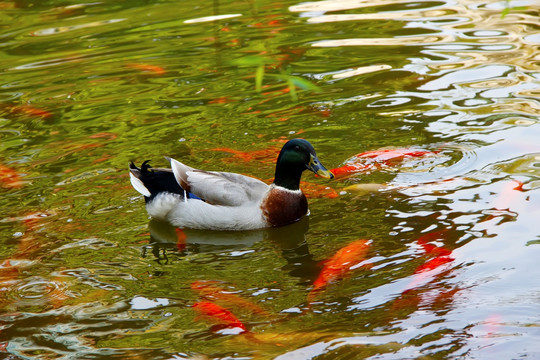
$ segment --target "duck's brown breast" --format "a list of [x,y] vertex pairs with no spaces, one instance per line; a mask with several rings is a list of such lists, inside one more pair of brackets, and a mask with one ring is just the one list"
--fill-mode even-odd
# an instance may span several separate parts
[[261,205],[262,213],[269,225],[273,227],[287,225],[297,221],[307,214],[308,210],[307,200],[304,194],[300,191],[291,191],[277,187],[272,187],[267,196],[263,201]]

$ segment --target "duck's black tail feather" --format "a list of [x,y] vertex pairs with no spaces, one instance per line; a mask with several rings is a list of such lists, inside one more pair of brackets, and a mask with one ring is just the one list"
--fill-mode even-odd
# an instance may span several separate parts
[[165,192],[177,194],[182,197],[184,197],[185,193],[184,189],[179,185],[170,169],[152,168],[149,164],[149,160],[145,160],[142,164],[140,168],[138,167],[131,161],[129,165],[130,171],[130,177],[132,185],[138,192],[144,195],[147,202],[154,198],[157,194]]

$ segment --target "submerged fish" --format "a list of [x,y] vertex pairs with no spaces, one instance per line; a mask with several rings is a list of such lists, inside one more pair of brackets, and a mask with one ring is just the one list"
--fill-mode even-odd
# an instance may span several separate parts
[[317,293],[324,289],[328,284],[344,278],[352,271],[357,268],[360,263],[365,260],[371,244],[371,240],[362,240],[355,241],[340,249],[330,258],[322,263],[324,264],[316,280],[314,281],[312,289],[308,295],[308,301],[312,301]]
[[203,280],[199,281],[195,281],[191,283],[191,289],[197,291],[202,298],[227,305],[228,306],[233,306],[247,310],[252,313],[265,316],[270,315],[266,311],[254,303],[231,292],[218,285],[218,282],[214,281],[206,281]]
[[335,177],[344,176],[360,172],[367,172],[372,170],[379,169],[384,166],[391,166],[397,162],[409,157],[419,157],[436,154],[436,151],[416,150],[405,148],[400,149],[385,149],[369,151],[358,154],[345,161],[344,165],[340,167],[331,170]]
[[339,197],[339,193],[335,190],[329,186],[325,185],[316,184],[311,182],[301,181],[301,186],[303,191],[307,198],[328,198],[333,199]]
[[137,69],[142,71],[154,73],[154,74],[159,75],[165,74],[165,69],[159,66],[141,63],[131,63],[126,65],[126,67]]
[[428,242],[443,239],[446,235],[447,230],[442,230],[440,231],[431,232],[422,236],[416,240],[417,244],[421,246],[426,254],[430,255],[441,256],[446,256],[451,255],[452,251],[444,247],[437,246]]
[[455,260],[451,255],[453,251],[444,247],[435,245],[430,242],[442,239],[447,236],[447,229],[444,230],[431,232],[422,236],[416,240],[417,244],[421,246],[426,256],[427,255],[435,256],[434,257],[418,266],[414,271],[414,274],[410,283],[407,288],[409,289],[417,287],[420,284],[424,283],[430,275],[425,273],[436,269]]
[[36,117],[47,118],[52,116],[53,114],[50,112],[46,110],[38,108],[28,105],[14,105],[7,108],[13,113],[21,114],[29,116]]
[[388,185],[375,183],[365,183],[361,184],[356,184],[348,186],[342,189],[345,191],[354,193],[357,197],[363,196],[368,194],[377,192],[385,190],[390,188]]
[[207,301],[202,301],[194,304],[192,306],[199,314],[205,317],[226,327],[231,328],[238,328],[245,332],[247,331],[246,327],[232,312],[215,303]]
[[23,183],[19,175],[15,170],[10,167],[0,164],[0,187],[9,188],[21,188]]
[[454,261],[454,258],[447,256],[443,255],[445,256],[438,256],[432,259],[417,267],[414,272],[415,274],[419,274],[419,273],[431,270],[433,270],[447,263]]
[[209,150],[212,151],[223,152],[232,154],[233,156],[224,161],[239,161],[248,162],[255,161],[270,162],[274,162],[280,150],[280,147],[273,145],[265,149],[248,151],[242,151],[225,147],[217,148],[213,148]]

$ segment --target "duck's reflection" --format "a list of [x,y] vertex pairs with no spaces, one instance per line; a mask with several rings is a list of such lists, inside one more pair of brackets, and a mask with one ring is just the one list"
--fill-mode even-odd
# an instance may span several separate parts
[[319,267],[310,253],[305,236],[309,228],[309,219],[306,217],[296,223],[282,227],[248,231],[215,231],[187,229],[183,230],[174,227],[168,223],[153,219],[149,221],[150,239],[149,245],[143,248],[143,258],[150,250],[159,264],[167,264],[172,253],[176,256],[181,256],[191,253],[215,253],[227,250],[234,250],[238,251],[252,248],[255,243],[262,241],[268,241],[280,248],[283,257],[287,262],[283,269],[293,276],[311,280],[317,275]]
[[280,248],[283,257],[288,263],[281,269],[293,276],[305,279],[310,282],[319,274],[320,267],[313,257],[309,250],[308,244],[305,236],[309,228],[309,218],[305,217],[296,223],[282,227],[265,229],[265,239],[269,240]]

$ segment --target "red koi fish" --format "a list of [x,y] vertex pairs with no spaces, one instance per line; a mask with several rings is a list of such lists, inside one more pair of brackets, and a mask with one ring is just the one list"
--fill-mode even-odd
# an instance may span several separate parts
[[22,187],[22,182],[18,173],[13,169],[7,166],[0,164],[0,187],[8,188],[13,189]]
[[445,230],[431,232],[420,237],[416,241],[422,248],[426,255],[431,255],[435,256],[435,257],[421,265],[416,269],[414,273],[418,274],[426,271],[433,270],[441,266],[454,260],[450,255],[452,254],[452,250],[439,246],[430,243],[430,242],[442,239],[446,237],[448,229],[443,229]]
[[420,265],[414,270],[414,275],[410,283],[407,287],[409,289],[417,287],[419,284],[423,283],[428,275],[426,273],[432,270],[434,270],[442,266],[455,260],[454,258],[450,256],[452,254],[452,250],[429,243],[429,242],[441,239],[445,237],[448,230],[437,231],[426,234],[422,236],[416,241],[423,249],[426,255],[433,255],[435,257]]
[[127,64],[126,67],[140,70],[145,72],[149,72],[154,74],[157,75],[162,75],[166,73],[165,69],[159,66],[155,65],[146,64],[140,63],[130,63],[132,64]]
[[337,178],[349,175],[354,173],[358,173],[367,172],[375,168],[371,165],[359,164],[355,164],[357,165],[344,165],[340,167],[329,170],[331,171],[335,178]]
[[[424,284],[431,279],[429,272],[438,268],[455,260],[451,255],[453,251],[443,247],[435,245],[429,242],[444,239],[447,235],[448,229],[431,232],[422,236],[416,240],[417,244],[421,246],[426,255],[436,256],[416,268],[410,282],[402,293],[400,297],[396,299],[392,305],[392,310],[410,309],[414,310],[418,308],[422,299],[422,293],[420,285]],[[425,296],[426,303],[434,306],[438,304],[442,305],[450,301],[459,289],[452,289],[447,291],[438,290],[434,295],[429,296]]]
[[415,150],[405,148],[401,149],[386,149],[369,151],[358,154],[345,161],[343,166],[330,170],[337,177],[344,176],[360,172],[367,172],[373,170],[379,169],[384,166],[390,166],[406,158],[415,157],[420,157],[439,153],[437,151]]
[[193,304],[192,306],[200,315],[229,328],[241,328],[242,332],[246,332],[247,330],[245,326],[233,313],[217,304],[207,301],[203,301]]
[[449,256],[438,256],[434,258],[419,266],[415,269],[414,273],[417,274],[427,271],[433,270],[447,263],[454,261],[454,258],[453,258]]
[[371,241],[367,240],[357,240],[338,250],[332,257],[325,261],[323,266],[316,280],[314,281],[312,289],[308,295],[308,301],[312,302],[317,293],[324,289],[328,284],[344,278],[357,267],[354,266],[364,261],[371,245]]
[[450,255],[452,251],[448,249],[431,244],[429,242],[441,239],[445,237],[447,230],[440,230],[442,231],[431,232],[427,234],[422,236],[415,241],[422,247],[426,254],[430,255],[441,256],[446,256]]
[[255,304],[219,286],[217,281],[195,281],[191,283],[191,288],[199,293],[202,298],[220,303],[224,303],[228,306],[235,306],[239,308],[246,309],[253,313],[260,315],[266,316],[270,315],[266,311]]

